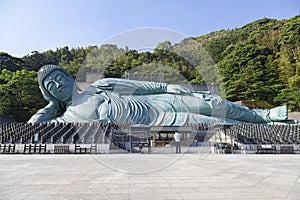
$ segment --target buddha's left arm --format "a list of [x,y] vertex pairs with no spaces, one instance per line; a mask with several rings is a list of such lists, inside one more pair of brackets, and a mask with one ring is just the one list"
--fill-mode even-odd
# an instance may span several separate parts
[[105,78],[107,79],[102,79],[93,83],[92,86],[104,90],[108,90],[121,94],[153,94],[166,93],[167,91],[167,85],[169,84],[164,83],[150,82],[121,79],[109,78]]
[[119,79],[112,78],[108,78],[106,79],[102,79],[93,83],[93,86],[103,90],[110,90],[116,92],[120,94],[151,94],[172,93],[189,93],[190,91],[186,88],[182,86],[174,84],[161,83],[157,82],[137,81],[133,80]]

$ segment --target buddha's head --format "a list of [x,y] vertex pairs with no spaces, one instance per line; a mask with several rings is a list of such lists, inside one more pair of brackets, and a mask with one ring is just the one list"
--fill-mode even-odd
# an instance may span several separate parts
[[59,66],[55,65],[45,65],[39,69],[38,74],[38,79],[40,90],[41,90],[43,95],[46,100],[51,101],[53,98],[60,102],[67,104],[72,100],[73,89],[75,84],[74,80],[68,73],[65,69]]

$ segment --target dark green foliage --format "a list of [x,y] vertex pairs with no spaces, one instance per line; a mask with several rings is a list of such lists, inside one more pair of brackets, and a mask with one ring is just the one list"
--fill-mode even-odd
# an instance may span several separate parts
[[14,71],[22,69],[22,65],[23,63],[22,59],[14,57],[13,57],[10,55],[6,53],[2,52],[0,52],[0,74],[2,70],[5,69],[12,71]]
[[255,109],[259,108],[264,109],[269,109],[274,108],[274,106],[265,101],[255,100],[242,100],[241,103],[241,105],[247,106],[248,108]]
[[275,97],[275,101],[279,103],[280,103],[284,102],[288,107],[291,111],[299,111],[300,105],[300,89],[298,88],[288,88],[281,90],[281,91],[279,95]]
[[220,62],[218,64],[225,85],[227,98],[233,101],[250,99],[263,100],[268,102],[273,103],[273,97],[274,93],[278,93],[280,88],[277,87],[278,81],[278,77],[274,68],[268,66],[268,59],[271,59],[272,51],[265,46],[258,44],[253,40],[235,45],[230,45],[224,52],[224,59]]
[[27,121],[37,110],[46,105],[46,103],[41,94],[37,82],[37,73],[33,71],[21,70],[17,70],[16,72],[12,72],[8,70],[4,69],[0,75],[0,80],[6,84],[0,84],[0,113],[10,116],[19,121]]

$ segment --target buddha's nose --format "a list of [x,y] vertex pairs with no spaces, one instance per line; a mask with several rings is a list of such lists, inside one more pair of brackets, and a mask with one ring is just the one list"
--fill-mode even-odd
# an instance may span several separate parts
[[61,87],[61,83],[57,81],[55,81],[56,87],[59,88]]

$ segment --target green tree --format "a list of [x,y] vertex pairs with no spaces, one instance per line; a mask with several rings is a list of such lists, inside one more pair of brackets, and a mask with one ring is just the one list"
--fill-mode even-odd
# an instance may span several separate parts
[[23,70],[17,70],[16,72],[12,72],[8,70],[4,69],[0,75],[0,80],[6,83],[0,85],[0,113],[3,114],[8,115],[19,121],[27,121],[39,108],[44,107],[46,103],[43,98],[38,87],[37,78],[37,73],[33,71]]
[[159,43],[156,47],[155,49],[158,50],[158,49],[166,51],[172,51],[172,45],[170,41],[166,41]]
[[284,24],[280,40],[279,41],[280,47],[279,58],[280,78],[286,83],[288,83],[290,77],[296,76],[300,76],[299,66],[300,68],[300,15],[294,17],[289,20]]
[[224,58],[218,65],[219,68],[222,75],[225,86],[227,98],[232,101],[243,100],[264,100],[268,102],[273,102],[274,94],[278,93],[280,82],[278,82],[278,74],[275,69],[268,65],[271,53],[272,53],[268,48],[262,45],[258,44],[253,40],[235,45],[230,45],[224,53]]
[[0,74],[2,70],[3,69],[7,69],[13,71],[19,70],[23,67],[22,66],[23,63],[21,59],[14,57],[6,53],[2,52],[0,52]]
[[[44,55],[40,53],[37,51],[33,51],[31,55],[28,55],[22,58],[23,62],[24,60],[24,65],[23,69],[38,71],[38,69],[42,66],[46,64],[49,64],[47,60]],[[54,64],[58,64],[56,63],[51,63]]]
[[288,106],[289,110],[294,111],[299,111],[300,109],[300,89],[298,88],[286,88],[282,90],[281,91],[274,99],[278,104],[282,104],[283,102]]

